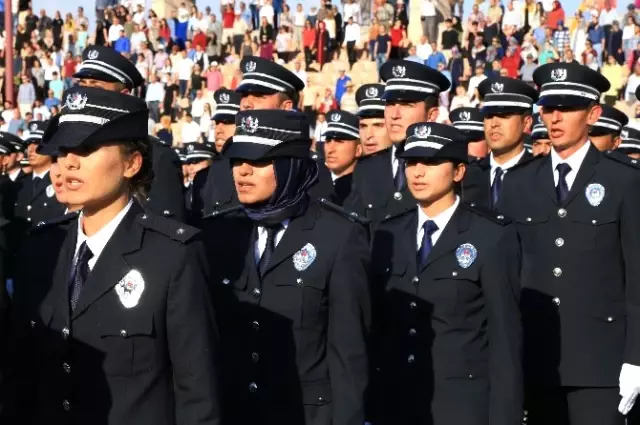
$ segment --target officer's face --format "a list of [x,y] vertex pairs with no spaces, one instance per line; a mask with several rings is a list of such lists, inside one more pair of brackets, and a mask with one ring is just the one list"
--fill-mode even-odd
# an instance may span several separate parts
[[484,158],[488,153],[488,148],[487,144],[485,140],[480,140],[482,141],[477,141],[468,143],[468,155],[473,157],[480,158]]
[[239,201],[243,204],[251,205],[269,200],[275,192],[277,184],[274,167],[272,161],[258,162],[234,161],[233,166],[233,175],[236,189]]
[[421,162],[408,160],[406,168],[406,175],[408,186],[412,195],[421,205],[434,203],[444,199],[454,194],[454,184],[461,182],[464,176],[466,167],[463,163],[456,166],[451,161],[442,161],[435,163]]
[[363,155],[369,155],[387,148],[392,144],[386,129],[384,118],[367,118],[359,120],[359,133],[363,151]]
[[63,181],[63,187],[66,192],[66,203],[73,205],[83,205],[86,211],[96,211],[104,209],[117,203],[126,203],[130,195],[129,182],[140,170],[142,166],[142,155],[138,152],[125,154],[121,146],[116,144],[102,146],[92,150],[82,148],[61,152],[58,161]]
[[331,139],[324,142],[325,162],[328,169],[338,176],[346,175],[352,172],[355,166],[357,160],[362,154],[362,146],[358,140],[337,140]]
[[28,159],[30,166],[37,170],[49,167],[52,161],[51,156],[41,155],[36,152],[37,146],[36,144],[29,144],[27,148]]
[[611,150],[615,150],[617,148],[621,141],[620,137],[614,134],[608,134],[610,135],[598,136],[590,136],[589,138],[591,141],[599,151],[604,152]]
[[3,156],[2,163],[4,169],[8,170],[12,170],[16,167],[17,167],[19,159],[18,158],[18,153],[12,153],[8,155]]
[[529,132],[533,122],[531,116],[525,116],[518,114],[493,114],[485,117],[484,122],[485,136],[489,149],[497,155],[508,152],[517,148],[522,143],[524,131]]
[[187,164],[187,172],[189,176],[190,179],[193,179],[197,173],[199,171],[208,167],[209,165],[209,161],[207,160]]
[[107,82],[89,78],[83,78],[79,80],[79,85],[85,87],[89,87],[100,88],[108,91],[117,92],[127,93],[130,91],[121,83]]
[[599,104],[588,107],[540,107],[540,113],[543,121],[548,131],[549,137],[556,152],[560,153],[566,150],[568,155],[573,152],[572,148],[577,149],[588,137],[589,127],[596,123],[600,116],[602,109]]
[[540,140],[533,141],[532,148],[532,153],[535,157],[540,155],[545,156],[549,154],[552,146],[551,143],[552,142],[548,139],[538,139]]
[[240,110],[251,110],[264,109],[273,110],[278,109],[285,110],[289,110],[293,109],[293,103],[290,99],[285,99],[283,95],[278,93],[274,94],[251,93],[247,94],[244,94],[241,100],[240,106]]
[[219,154],[227,140],[233,136],[236,128],[235,123],[215,122],[215,149]]
[[[428,112],[424,101],[411,102],[403,101],[387,101],[385,108],[385,123],[390,140],[394,143],[399,143],[405,140],[407,128],[414,123],[431,121],[437,119],[437,108],[431,108]],[[435,118],[433,112],[435,109]]]

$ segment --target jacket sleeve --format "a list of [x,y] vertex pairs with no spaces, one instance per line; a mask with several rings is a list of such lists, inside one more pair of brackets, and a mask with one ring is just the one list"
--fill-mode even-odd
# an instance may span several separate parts
[[171,281],[167,301],[167,335],[169,354],[173,366],[176,410],[176,423],[196,425],[219,425],[220,411],[218,401],[217,378],[218,378],[216,357],[218,349],[217,332],[211,300],[207,287],[207,274],[202,245],[197,241],[188,245],[182,258],[176,258],[176,263],[180,265]]
[[[174,151],[163,146],[153,146],[153,161],[154,177],[149,195],[148,209],[159,215],[167,215],[176,220],[182,222],[186,222],[186,211],[182,178],[182,170],[179,158]],[[164,211],[169,211],[169,214],[165,214]]]
[[333,413],[333,425],[362,425],[364,421],[364,396],[368,381],[367,336],[370,327],[371,311],[368,276],[369,268],[369,253],[366,232],[363,226],[353,223],[350,233],[338,251],[331,275],[329,286],[329,305],[328,358],[334,408]]
[[522,330],[519,309],[520,286],[519,273],[521,260],[515,226],[509,225],[504,228],[504,232],[495,249],[491,252],[482,268],[481,279],[487,313],[490,353],[489,375],[490,385],[490,425],[506,425],[520,423],[522,418],[523,410],[522,341]]

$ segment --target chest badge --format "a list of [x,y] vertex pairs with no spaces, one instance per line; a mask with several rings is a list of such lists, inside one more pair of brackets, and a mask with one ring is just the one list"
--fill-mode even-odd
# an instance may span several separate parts
[[131,270],[119,281],[115,287],[115,290],[123,306],[128,309],[134,307],[138,304],[145,287],[145,283],[141,274],[136,270]]
[[590,205],[596,207],[600,205],[604,197],[606,192],[604,186],[598,183],[593,183],[588,185],[585,191],[585,195]]
[[458,263],[460,267],[464,268],[468,268],[473,264],[477,257],[477,251],[473,244],[465,243],[461,245],[456,249],[456,258]]
[[51,184],[46,187],[46,193],[47,197],[51,198],[52,197],[55,195],[55,191],[52,185]]
[[304,271],[315,261],[317,254],[315,247],[311,244],[307,243],[304,247],[294,254],[293,259],[294,266],[297,271]]

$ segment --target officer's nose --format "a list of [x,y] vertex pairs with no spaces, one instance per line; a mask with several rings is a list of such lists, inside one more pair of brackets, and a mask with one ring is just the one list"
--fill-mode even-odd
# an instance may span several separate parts
[[554,109],[551,115],[552,117],[552,122],[560,122],[562,119],[562,113],[560,110],[556,109],[555,111]]
[[252,110],[253,108],[253,104],[248,96],[247,97],[243,97],[241,100],[241,110]]

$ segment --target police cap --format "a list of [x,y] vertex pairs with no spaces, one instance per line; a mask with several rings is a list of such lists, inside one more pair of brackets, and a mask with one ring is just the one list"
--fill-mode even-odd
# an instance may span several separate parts
[[440,92],[448,90],[451,84],[447,77],[438,71],[425,65],[411,61],[403,60],[393,60],[385,62],[380,69],[380,77],[386,84],[383,99],[395,101],[421,101],[425,99],[429,96],[438,96]]
[[28,126],[27,130],[29,131],[29,136],[23,141],[27,144],[39,144],[41,141],[49,122],[41,121],[31,121]]
[[546,64],[537,68],[533,75],[534,80],[540,91],[538,105],[555,107],[570,106],[586,106],[593,102],[599,102],[601,93],[608,91],[610,87],[609,81],[601,74],[585,66],[575,63],[563,63]]
[[483,100],[483,106],[482,111],[485,116],[492,114],[520,114],[531,110],[538,99],[538,93],[532,86],[523,81],[505,77],[485,78],[479,85],[478,90],[480,95]]
[[360,86],[356,92],[356,101],[358,105],[357,115],[361,118],[383,118],[384,116],[385,103],[382,97],[385,87],[383,84],[365,84]]
[[590,128],[590,134],[594,136],[602,136],[612,134],[619,134],[624,126],[630,121],[626,114],[615,108],[606,104],[602,104],[602,114],[596,123]]
[[240,65],[240,69],[243,73],[243,77],[235,92],[246,94],[251,93],[261,93],[266,94],[285,93],[293,95],[304,89],[304,82],[292,72],[286,68],[272,61],[253,56],[243,57]]
[[452,125],[464,135],[466,136],[468,141],[477,141],[485,139],[484,131],[483,114],[478,108],[463,107],[461,108],[457,108],[450,112],[450,118]]
[[621,134],[621,142],[617,149],[619,151],[626,154],[629,153],[640,153],[640,130],[630,126],[627,126],[622,129]]
[[73,78],[86,79],[92,79],[107,82],[124,84],[129,90],[140,86],[144,83],[144,79],[133,63],[127,58],[111,48],[97,45],[86,48],[83,52],[82,58],[83,60],[80,69],[74,74]]
[[406,135],[407,135],[403,152],[398,154],[399,157],[407,159],[419,159],[431,161],[447,160],[464,163],[468,162],[467,143],[465,136],[458,130],[452,126],[436,123],[423,122],[414,124],[408,127]]
[[327,113],[327,128],[324,134],[326,141],[333,139],[342,140],[355,140],[359,139],[359,122],[358,117],[348,112],[339,110],[332,110]]
[[212,118],[215,122],[231,123],[235,123],[235,115],[239,112],[241,96],[235,92],[224,88],[220,88],[214,94],[214,100],[216,104],[215,112]]
[[186,155],[186,161],[189,162],[200,162],[198,161],[213,159],[216,155],[215,145],[208,143],[190,143],[185,147]]
[[531,139],[534,140],[549,139],[548,131],[544,123],[540,114],[537,113],[533,115],[533,126],[531,134]]

